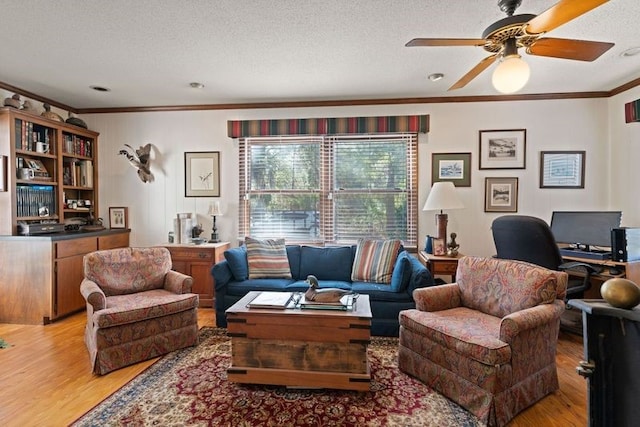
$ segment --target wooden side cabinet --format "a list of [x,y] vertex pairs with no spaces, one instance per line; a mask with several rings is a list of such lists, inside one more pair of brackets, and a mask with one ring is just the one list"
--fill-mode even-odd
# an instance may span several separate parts
[[80,292],[80,285],[84,277],[83,268],[83,258],[87,253],[100,249],[108,249],[129,246],[129,230],[106,230],[95,232],[60,233],[52,235],[34,236],[0,236],[0,270],[2,274],[0,281],[0,323],[45,324],[85,308],[86,304]]
[[424,251],[419,251],[419,259],[429,270],[433,276],[440,275],[451,276],[451,281],[455,283],[458,260],[464,255],[460,254],[454,257],[444,256],[440,256],[429,254]]
[[192,292],[199,295],[199,307],[213,307],[215,298],[214,289],[214,281],[210,271],[211,267],[216,263],[224,259],[223,252],[230,248],[230,242],[221,242],[219,243],[207,243],[199,245],[189,244],[163,244],[171,253],[173,266],[173,270],[189,275],[193,278],[193,285]]

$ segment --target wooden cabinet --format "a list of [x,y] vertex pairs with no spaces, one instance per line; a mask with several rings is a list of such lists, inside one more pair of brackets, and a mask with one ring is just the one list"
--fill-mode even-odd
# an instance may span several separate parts
[[451,281],[455,283],[458,260],[464,255],[460,254],[454,257],[444,256],[440,256],[429,254],[424,251],[419,251],[419,259],[427,268],[433,276],[440,275],[451,276]]
[[229,242],[221,242],[219,243],[207,243],[199,245],[189,244],[170,244],[162,245],[170,251],[174,270],[188,275],[193,278],[193,283],[192,292],[199,295],[199,307],[213,307],[215,295],[214,292],[214,281],[210,271],[211,267],[218,262],[224,259],[223,254],[230,246]]
[[106,230],[97,232],[61,233],[56,235],[42,236],[0,236],[0,270],[3,276],[0,282],[0,323],[46,324],[54,320],[85,308],[85,302],[80,292],[80,284],[84,278],[83,269],[83,256],[95,250],[129,246],[129,230]]
[[98,133],[72,125],[47,119],[37,115],[6,107],[0,109],[0,154],[7,157],[6,183],[8,191],[0,193],[0,235],[18,235],[18,223],[63,223],[68,219],[78,217],[86,219],[98,211],[97,170],[97,145]]

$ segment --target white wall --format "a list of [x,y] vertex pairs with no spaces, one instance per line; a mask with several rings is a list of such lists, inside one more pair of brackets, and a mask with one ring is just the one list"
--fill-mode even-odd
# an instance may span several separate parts
[[[472,186],[458,189],[466,209],[449,212],[449,232],[455,231],[463,253],[484,256],[493,255],[494,249],[490,228],[492,220],[501,214],[484,212],[484,177],[519,177],[518,214],[535,215],[549,221],[552,210],[621,208],[622,201],[610,196],[608,99],[579,99],[573,100],[496,102],[308,108],[98,114],[82,116],[92,130],[99,131],[100,216],[107,218],[108,206],[129,206],[132,245],[150,245],[165,242],[176,212],[195,212],[208,237],[212,222],[206,213],[211,198],[184,198],[184,151],[221,151],[221,202],[225,215],[217,219],[221,238],[236,243],[237,232],[238,178],[237,143],[227,137],[227,120],[422,114],[430,114],[431,128],[429,134],[420,136],[419,157],[420,207],[424,204],[430,187],[431,152],[472,152]],[[526,170],[478,170],[480,129],[527,129]],[[585,189],[539,189],[539,154],[540,150],[587,150]],[[150,142],[157,148],[152,166],[156,179],[151,185],[142,183],[124,157],[117,154],[126,142],[136,148]],[[425,234],[435,234],[434,212],[419,212],[419,243],[423,242]]]
[[630,123],[625,123],[624,104],[640,98],[640,86],[608,99],[608,120],[610,124],[610,134],[611,166],[610,171],[611,189],[608,196],[611,205],[620,207],[623,211],[622,224],[628,226],[640,226],[640,198],[638,197],[640,180],[640,122]]

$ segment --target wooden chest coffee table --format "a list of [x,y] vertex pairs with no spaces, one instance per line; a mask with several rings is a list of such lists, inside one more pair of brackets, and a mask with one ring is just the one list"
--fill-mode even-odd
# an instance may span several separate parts
[[368,391],[371,379],[367,357],[367,347],[370,341],[371,313],[368,295],[359,295],[353,311],[298,309],[267,309],[247,308],[247,304],[260,292],[254,291],[249,293],[226,311],[228,332],[232,342],[232,365],[227,371],[229,381],[241,383],[266,384],[306,388],[329,388]]

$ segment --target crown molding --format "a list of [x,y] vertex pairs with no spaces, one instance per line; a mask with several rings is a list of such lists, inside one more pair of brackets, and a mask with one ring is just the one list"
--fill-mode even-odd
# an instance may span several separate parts
[[553,93],[475,96],[451,96],[429,97],[375,99],[335,100],[313,101],[294,101],[251,103],[234,103],[189,105],[155,106],[114,107],[106,108],[75,108],[33,93],[0,81],[0,88],[5,89],[29,98],[78,114],[128,113],[211,110],[265,109],[282,108],[297,108],[320,107],[349,106],[382,105],[450,103],[486,102],[548,100],[594,98],[605,98],[613,96],[638,86],[640,86],[640,77],[627,83],[608,91],[577,92],[571,93]]

